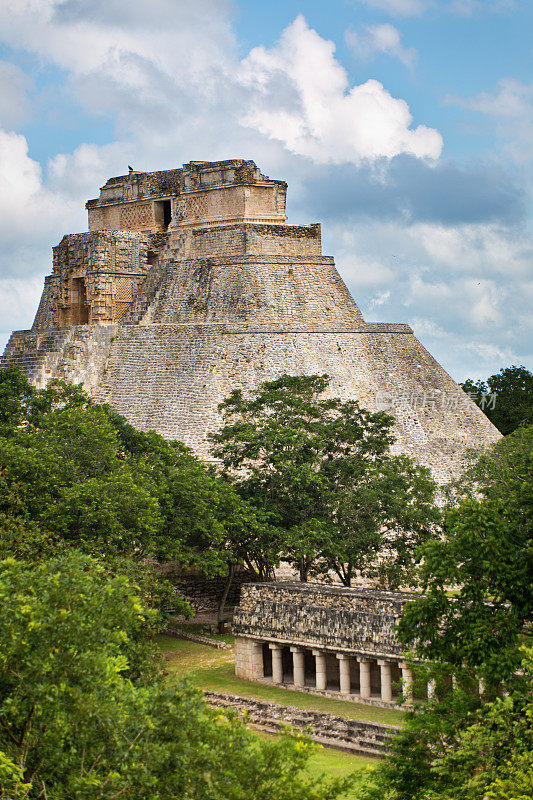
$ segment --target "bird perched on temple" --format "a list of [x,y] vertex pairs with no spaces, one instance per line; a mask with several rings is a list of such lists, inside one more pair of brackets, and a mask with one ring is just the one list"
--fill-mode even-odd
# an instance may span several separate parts
[[129,173],[130,173],[134,172],[133,167],[129,165],[128,164],[128,169]]

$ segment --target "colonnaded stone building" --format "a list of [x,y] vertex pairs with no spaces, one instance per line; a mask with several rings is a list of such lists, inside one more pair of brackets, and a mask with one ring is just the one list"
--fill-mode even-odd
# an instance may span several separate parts
[[414,597],[408,593],[358,589],[292,582],[264,584],[249,584],[242,587],[240,601],[234,617],[236,676],[250,680],[284,685],[312,692],[342,694],[345,698],[367,703],[391,704],[397,702],[399,693],[403,693],[404,701],[431,696],[434,690],[433,683],[414,688],[412,668],[408,662],[406,649],[397,639],[395,629],[405,603]]
[[330,395],[357,400],[368,409],[387,408],[396,414],[396,450],[412,455],[429,467],[440,482],[456,475],[464,448],[494,442],[500,434],[417,340],[408,324],[367,323],[336,270],[332,257],[322,255],[320,225],[287,225],[285,213],[286,183],[263,175],[253,161],[233,160],[219,162],[191,162],[178,169],[150,173],[135,172],[108,180],[97,199],[87,202],[89,232],[66,235],[54,250],[54,262],[31,330],[12,333],[1,364],[18,363],[31,381],[40,388],[56,377],[82,383],[95,400],[109,402],[140,430],[152,429],[190,445],[201,458],[209,458],[207,434],[219,426],[218,404],[236,387],[248,390],[283,373],[298,374],[326,373],[331,376]]

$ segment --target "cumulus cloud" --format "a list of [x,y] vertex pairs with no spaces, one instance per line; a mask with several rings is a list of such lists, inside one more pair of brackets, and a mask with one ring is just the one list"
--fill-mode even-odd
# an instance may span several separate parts
[[6,342],[13,329],[27,329],[31,326],[42,292],[42,281],[39,275],[28,278],[20,279],[14,278],[0,279],[0,339]]
[[24,136],[16,133],[0,130],[0,232],[4,248],[10,244],[25,244],[39,240],[43,233],[48,234],[52,226],[61,219],[74,221],[70,212],[75,210],[64,195],[52,191],[44,183],[40,164],[28,156],[28,145]]
[[422,125],[411,129],[412,116],[406,102],[391,96],[377,79],[350,88],[346,71],[334,56],[335,46],[309,27],[301,14],[285,30],[277,43],[271,48],[258,47],[253,49],[242,64],[240,79],[245,86],[255,88],[250,109],[242,118],[243,123],[255,128],[266,135],[279,140],[292,152],[309,157],[320,163],[360,162],[383,157],[391,158],[400,153],[410,153],[419,158],[438,159],[443,144],[440,132]]
[[496,89],[492,92],[482,92],[470,98],[451,97],[450,100],[466,108],[482,112],[501,119],[515,119],[525,117],[533,117],[533,84],[525,84],[517,80],[509,78],[504,78],[499,81]]
[[471,111],[483,113],[496,121],[496,132],[505,142],[504,151],[506,155],[521,163],[531,161],[532,154],[531,143],[533,136],[533,84],[527,84],[511,78],[502,78],[492,92],[485,91],[471,97],[448,96],[448,101]]
[[376,56],[384,54],[396,58],[406,66],[412,67],[417,55],[415,48],[411,47],[405,48],[402,43],[400,31],[390,23],[366,26],[364,32],[360,33],[351,28],[345,32],[345,41],[356,56],[363,60],[370,60]]
[[433,223],[416,223],[408,225],[400,221],[367,220],[341,224],[330,223],[324,230],[325,252],[331,252],[334,246],[337,265],[367,320],[408,322],[422,342],[455,378],[487,375],[510,363],[532,363],[533,322],[530,312],[533,296],[533,282],[530,277],[533,252],[531,236],[521,229],[491,224],[457,225],[451,228]]
[[15,128],[28,118],[30,111],[30,106],[26,92],[32,87],[32,80],[16,65],[7,61],[0,60],[0,126],[9,129]]

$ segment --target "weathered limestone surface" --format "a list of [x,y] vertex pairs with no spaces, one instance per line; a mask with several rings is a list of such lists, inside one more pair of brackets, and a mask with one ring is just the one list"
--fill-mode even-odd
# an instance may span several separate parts
[[[265,641],[342,653],[348,653],[363,657],[385,657],[400,662],[405,655],[405,648],[397,639],[395,629],[404,605],[414,596],[407,593],[337,587],[320,584],[283,582],[243,585],[238,608],[234,612],[233,627],[235,636],[243,641],[236,650],[236,667],[240,665],[238,660],[249,661],[250,649],[254,641]],[[263,677],[255,674],[249,678]]]
[[219,708],[227,708],[246,713],[246,721],[267,731],[274,731],[282,725],[289,725],[298,730],[304,730],[314,740],[320,743],[368,756],[383,757],[392,737],[400,730],[395,726],[361,720],[353,720],[322,712],[302,709],[295,707],[219,693],[207,691],[203,694],[210,705]]
[[100,199],[88,201],[89,233],[68,235],[54,251],[54,270],[47,280],[32,330],[14,332],[6,348],[1,364],[18,363],[34,385],[43,386],[56,376],[82,383],[96,399],[109,402],[138,428],[185,441],[204,459],[209,459],[208,434],[221,424],[217,406],[234,387],[249,390],[284,373],[301,374],[326,373],[331,376],[330,395],[357,400],[366,408],[390,410],[396,416],[396,451],[410,454],[429,467],[442,483],[458,475],[463,450],[496,441],[500,434],[423,347],[407,325],[366,323],[330,258],[321,254],[320,225],[292,226],[285,223],[285,182],[268,179],[252,161],[234,160],[221,162],[192,162],[177,170],[112,177],[101,190]]

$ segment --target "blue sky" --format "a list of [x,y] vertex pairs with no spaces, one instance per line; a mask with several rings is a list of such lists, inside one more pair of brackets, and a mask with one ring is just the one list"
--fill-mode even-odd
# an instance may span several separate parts
[[175,167],[189,160],[252,157],[269,176],[288,180],[289,222],[322,222],[324,251],[335,256],[337,265],[367,319],[409,322],[422,342],[454,377],[485,376],[514,362],[533,368],[532,192],[533,84],[531,52],[533,4],[525,0],[332,0],[328,2],[196,0],[0,0],[0,347],[12,330],[31,326],[44,275],[51,271],[51,249],[65,233],[87,229],[84,204],[110,175],[123,173],[128,163],[147,170]]

